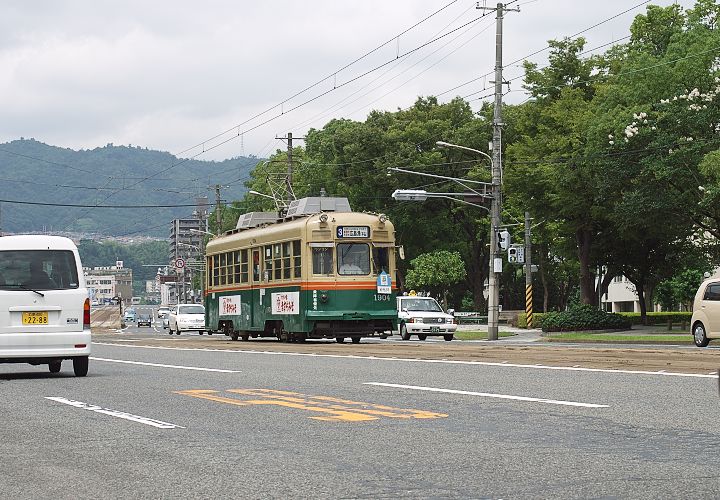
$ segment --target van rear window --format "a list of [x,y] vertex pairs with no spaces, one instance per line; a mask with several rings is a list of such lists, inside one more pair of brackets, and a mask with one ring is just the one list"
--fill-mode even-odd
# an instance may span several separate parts
[[15,290],[19,289],[48,290],[77,289],[79,284],[74,253],[68,250],[8,250],[0,252],[0,290]]

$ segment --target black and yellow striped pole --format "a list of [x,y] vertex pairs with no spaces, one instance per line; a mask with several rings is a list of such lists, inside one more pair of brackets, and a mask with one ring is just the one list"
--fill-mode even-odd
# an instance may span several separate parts
[[529,212],[525,212],[525,247],[524,251],[525,263],[525,281],[526,285],[525,296],[525,307],[527,328],[532,328],[533,324],[533,302],[532,279],[531,248],[531,221]]

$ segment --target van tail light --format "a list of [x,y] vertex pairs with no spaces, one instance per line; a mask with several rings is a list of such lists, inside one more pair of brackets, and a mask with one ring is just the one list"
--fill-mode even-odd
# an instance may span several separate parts
[[90,330],[90,299],[86,298],[84,303],[83,312],[83,329],[86,330]]

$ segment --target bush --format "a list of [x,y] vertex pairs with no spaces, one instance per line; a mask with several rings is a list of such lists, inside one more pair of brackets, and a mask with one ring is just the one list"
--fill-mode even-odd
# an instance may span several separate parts
[[597,330],[618,329],[628,329],[631,325],[631,321],[627,318],[618,314],[604,312],[591,305],[577,305],[567,311],[559,312],[553,312],[545,314],[539,324],[544,332],[571,331]]
[[[648,324],[653,325],[661,325],[669,323],[678,323],[689,324],[693,312],[647,312]],[[640,313],[631,313],[618,313],[627,318],[633,324],[641,324]]]
[[[536,328],[540,325],[542,320],[546,313],[534,312],[533,315],[533,327]],[[527,328],[527,320],[526,313],[523,312],[518,315],[517,326],[520,328]]]

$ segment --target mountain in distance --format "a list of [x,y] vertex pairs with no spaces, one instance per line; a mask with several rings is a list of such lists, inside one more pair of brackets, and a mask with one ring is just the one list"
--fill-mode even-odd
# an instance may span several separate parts
[[[197,197],[207,196],[211,211],[215,203],[215,184],[221,184],[221,202],[226,203],[241,198],[246,190],[243,184],[258,161],[256,157],[237,157],[222,161],[187,160],[178,158],[168,153],[135,146],[116,146],[112,144],[89,150],[75,150],[48,145],[32,139],[19,139],[0,145],[0,231],[18,233],[46,231],[50,233],[70,232],[77,233],[94,233],[100,236],[152,236],[166,238],[173,219],[192,217]],[[107,206],[138,206],[152,206],[148,208],[103,208]],[[81,208],[56,205],[82,205]],[[169,205],[188,205],[176,207],[163,207]]]

